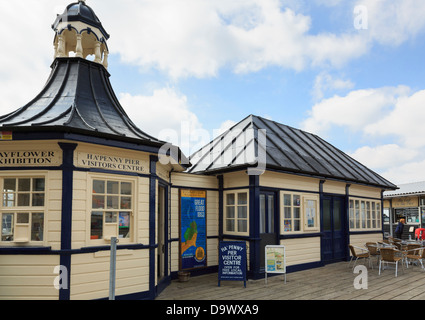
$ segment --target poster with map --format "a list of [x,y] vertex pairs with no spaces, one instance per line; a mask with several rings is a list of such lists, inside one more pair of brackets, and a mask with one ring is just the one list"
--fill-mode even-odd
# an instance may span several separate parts
[[206,236],[206,191],[202,190],[196,190],[180,189],[180,262],[181,270],[187,270],[205,267],[207,266]]

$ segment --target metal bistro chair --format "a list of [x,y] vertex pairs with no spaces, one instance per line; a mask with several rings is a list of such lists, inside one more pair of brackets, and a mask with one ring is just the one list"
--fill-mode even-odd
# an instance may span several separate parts
[[[353,270],[356,264],[359,259],[368,259],[369,261],[369,266],[371,266],[370,257],[370,253],[367,249],[351,245],[349,245],[349,246],[351,253],[352,256],[349,264],[349,268],[355,257],[355,261],[353,266]],[[358,251],[362,251],[360,253],[356,252]]]
[[404,273],[403,261],[403,257],[402,252],[396,249],[390,248],[381,248],[380,251],[381,256],[379,264],[379,276],[381,273],[381,267],[383,263],[395,264],[396,268],[395,269],[395,275],[397,278],[398,272],[398,262],[402,261],[401,262],[402,268]]
[[408,261],[419,261],[423,270],[425,270],[424,263],[423,265],[423,261],[425,258],[425,248],[423,247],[417,246],[419,247],[408,250],[407,251],[405,256],[406,260],[406,265],[408,265]]
[[[370,257],[376,257],[377,263],[378,265],[379,261],[380,253],[379,254],[378,244],[374,242],[367,242],[365,245],[365,246],[368,250],[370,255]],[[373,264],[372,265],[373,267]]]

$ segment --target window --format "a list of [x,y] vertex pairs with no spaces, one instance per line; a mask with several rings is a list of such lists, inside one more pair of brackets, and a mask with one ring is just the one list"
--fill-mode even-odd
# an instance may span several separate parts
[[318,230],[318,218],[319,220],[318,211],[318,200],[314,198],[308,197],[307,196],[304,200],[305,223],[304,228],[306,230]]
[[226,201],[225,208],[225,215],[224,228],[227,233],[248,234],[248,192],[239,192],[237,193],[225,193],[225,200]]
[[282,233],[291,233],[308,232],[318,230],[319,226],[319,213],[318,202],[319,204],[318,196],[312,195],[306,195],[295,193],[282,193],[282,201],[281,220],[283,223],[281,230]]
[[283,196],[283,232],[301,232],[301,195],[297,194],[286,194],[286,192]]
[[355,230],[381,229],[381,219],[382,214],[381,209],[381,202],[377,201],[354,199],[350,199],[349,204],[349,223],[350,229]]
[[45,180],[44,178],[10,177],[12,178],[3,178],[2,183],[1,222],[1,242],[27,242],[34,241],[38,242],[43,241],[44,233],[44,217],[45,195]]
[[92,203],[91,218],[90,239],[105,239],[109,240],[112,237],[125,238],[129,239],[131,236],[131,225],[133,210],[133,186],[131,182],[104,180],[93,180],[92,190]]

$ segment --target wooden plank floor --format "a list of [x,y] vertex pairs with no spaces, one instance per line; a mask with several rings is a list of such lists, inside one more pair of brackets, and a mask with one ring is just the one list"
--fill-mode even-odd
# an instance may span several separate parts
[[348,262],[341,262],[314,269],[287,274],[287,283],[285,284],[282,276],[269,277],[267,287],[264,280],[249,280],[245,289],[242,282],[221,281],[221,288],[217,284],[217,274],[213,274],[190,278],[189,282],[183,283],[175,281],[158,296],[156,300],[393,300],[425,300],[425,272],[418,266],[411,266],[403,271],[399,266],[399,275],[395,278],[395,271],[393,266],[383,271],[379,277],[378,272],[378,267],[374,265],[374,269],[368,268],[368,289],[355,289],[354,284],[355,278],[360,275],[354,273],[352,268],[348,268]]

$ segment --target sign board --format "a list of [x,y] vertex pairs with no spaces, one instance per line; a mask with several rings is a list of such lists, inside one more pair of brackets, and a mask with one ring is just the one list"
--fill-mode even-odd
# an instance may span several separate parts
[[138,159],[116,156],[107,155],[91,153],[81,152],[77,152],[77,165],[78,167],[99,169],[119,171],[131,172],[143,174],[149,174],[149,164],[142,160]]
[[30,150],[8,151],[0,150],[0,165],[3,167],[32,166],[30,167],[43,166],[58,166],[62,164],[62,152],[55,150]]
[[206,190],[192,190],[180,189],[180,264],[181,270],[185,270],[206,267],[207,265],[207,252],[206,247],[207,243],[206,224]]
[[271,245],[265,247],[265,263],[266,267],[265,272],[265,280],[267,285],[267,273],[276,274],[284,274],[285,278],[284,279],[286,284],[286,257],[285,246],[281,245]]
[[220,242],[219,251],[219,264],[218,285],[219,287],[222,280],[229,281],[244,281],[244,287],[246,287],[247,254],[246,242],[240,241],[224,241]]

